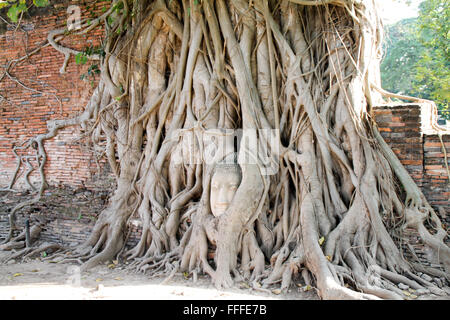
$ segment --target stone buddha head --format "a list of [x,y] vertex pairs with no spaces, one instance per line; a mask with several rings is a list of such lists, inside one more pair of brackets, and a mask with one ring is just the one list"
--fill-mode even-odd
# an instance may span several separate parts
[[241,181],[241,167],[234,161],[228,162],[224,161],[216,164],[211,181],[210,202],[212,214],[217,217],[225,213],[232,201]]

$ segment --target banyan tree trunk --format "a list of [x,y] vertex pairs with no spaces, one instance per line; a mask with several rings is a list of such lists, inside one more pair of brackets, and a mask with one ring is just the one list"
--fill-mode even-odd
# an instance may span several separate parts
[[[380,86],[379,65],[381,56],[382,28],[375,0],[284,0],[280,1],[244,0],[158,0],[154,1],[116,1],[97,23],[109,16],[115,18],[106,25],[105,56],[101,61],[101,80],[83,114],[79,118],[57,122],[56,126],[79,124],[91,134],[94,142],[106,139],[105,154],[117,179],[117,187],[107,209],[102,212],[89,239],[70,258],[82,259],[84,270],[123,253],[135,268],[154,274],[182,272],[209,274],[217,288],[229,287],[241,279],[262,290],[278,282],[285,291],[298,276],[317,288],[322,299],[357,298],[402,298],[402,292],[394,284],[404,282],[416,289],[432,285],[415,275],[417,266],[404,258],[400,245],[404,228],[416,228],[424,244],[439,254],[441,270],[421,268],[422,272],[448,276],[450,264],[450,248],[443,243],[446,233],[435,213],[393,153],[382,139],[371,116],[372,106],[383,98],[373,89]],[[235,153],[242,173],[240,183],[226,212],[217,217],[211,213],[211,180],[217,164],[230,154]],[[133,216],[142,220],[142,235],[137,246],[123,252],[128,222]],[[49,35],[56,49],[68,54],[57,42],[58,31]],[[81,33],[92,27],[84,24]]]

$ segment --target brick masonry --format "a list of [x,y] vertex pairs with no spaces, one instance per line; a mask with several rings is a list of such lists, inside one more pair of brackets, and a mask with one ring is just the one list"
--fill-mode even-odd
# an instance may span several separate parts
[[[10,70],[11,77],[5,76],[0,86],[0,188],[7,186],[15,170],[17,160],[12,151],[12,145],[20,145],[32,137],[46,132],[48,120],[61,119],[75,116],[82,111],[93,91],[94,84],[81,80],[80,76],[87,71],[89,64],[77,65],[72,55],[64,75],[59,72],[65,56],[49,46],[44,47],[36,54],[29,57]],[[72,127],[60,131],[59,136],[46,142],[45,147],[49,156],[45,171],[50,183],[75,186],[92,185],[93,177],[97,172],[97,162],[92,152],[88,151],[85,141],[76,141],[80,128]],[[64,27],[69,16],[66,10],[69,4],[81,4],[81,1],[56,1],[60,3],[47,8],[43,15],[32,17],[21,22],[26,32],[20,30],[8,30],[0,34],[0,66],[3,67],[10,61],[24,56],[29,52],[45,43],[49,31]],[[73,49],[82,50],[87,46],[98,46],[104,32],[100,29],[96,29],[88,36],[74,36],[62,42]],[[102,5],[106,5],[109,1],[97,2],[93,7],[82,7],[82,17],[87,17],[93,12],[98,15],[101,11]],[[31,176],[31,181],[36,183],[40,180],[36,171]],[[19,179],[17,186],[24,187],[24,179]]]
[[[65,57],[48,45],[41,49],[39,53],[24,60],[11,71],[11,76],[19,81],[6,77],[0,83],[0,188],[7,187],[16,166],[16,159],[11,149],[14,144],[19,144],[38,134],[46,133],[46,121],[74,116],[82,111],[93,91],[92,83],[81,80],[80,76],[85,73],[89,65],[77,65],[72,56],[65,74],[58,73]],[[449,223],[450,203],[449,180],[446,171],[441,143],[438,136],[434,134],[424,134],[421,129],[424,116],[423,107],[415,104],[374,107],[374,115],[382,135],[420,187],[432,206],[444,208]],[[84,187],[94,189],[111,176],[107,174],[98,175],[98,164],[93,154],[85,145],[85,141],[75,141],[80,132],[78,128],[67,128],[45,144],[48,155],[48,160],[45,170],[49,183],[55,186]],[[68,15],[66,11],[68,1],[58,1],[45,15],[28,19],[22,22],[26,33],[19,30],[8,30],[0,34],[0,66],[5,66],[9,60],[24,56],[28,52],[44,43],[49,31],[64,26]],[[92,228],[93,220],[82,220],[61,215],[51,217],[43,236],[46,240],[67,243],[79,242],[85,239]],[[64,41],[65,45],[81,50],[88,44],[95,46],[101,42],[102,30],[99,29],[87,36],[77,36]],[[81,7],[84,18],[92,11],[98,14],[109,1],[95,2],[92,8]],[[139,225],[133,225],[129,243],[136,243],[140,232]],[[450,151],[450,135],[442,135],[447,152]],[[7,218],[1,215],[0,222],[2,237]],[[19,179],[15,187],[20,188],[25,186],[23,179]],[[37,181],[38,176],[35,172],[31,177],[33,181]],[[70,4],[80,4],[84,1],[70,1]]]
[[[430,110],[428,105],[416,104],[403,104],[374,107],[374,114],[380,133],[395,153],[422,191],[427,200],[440,217],[444,227],[448,230],[450,223],[450,182],[445,163],[445,154],[443,150],[444,145],[446,153],[450,152],[450,132],[445,132],[441,135],[442,144],[437,133],[430,129]],[[405,230],[404,235],[408,237],[416,255],[425,264],[432,264],[437,260],[429,250],[424,247],[419,239],[418,233],[414,230]],[[404,245],[404,253],[407,257],[412,258],[410,251]],[[448,236],[445,240],[448,244],[450,240]],[[450,159],[447,154],[447,163]]]
[[[439,207],[445,210],[446,215],[445,219],[450,226],[450,180],[445,163],[445,156],[447,153],[447,165],[450,166],[450,131],[441,133],[442,144],[437,133],[428,129],[428,111],[426,105],[414,104],[404,104],[402,105],[384,106],[374,108],[375,119],[378,125],[381,134],[385,140],[391,147],[399,159],[408,171],[416,183],[421,187],[422,191],[429,202],[437,211]],[[446,149],[444,154],[443,145]]]

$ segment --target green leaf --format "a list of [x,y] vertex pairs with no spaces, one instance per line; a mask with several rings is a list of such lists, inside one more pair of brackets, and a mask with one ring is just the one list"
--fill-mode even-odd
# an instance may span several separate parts
[[16,23],[18,20],[18,16],[20,13],[21,12],[18,7],[16,3],[9,8],[7,15],[10,19],[12,22]]
[[0,1],[0,9],[1,9],[8,6],[10,4],[6,1]]
[[323,236],[319,239],[319,244],[320,246],[324,243],[325,239]]
[[83,54],[82,53],[78,53],[75,57],[75,61],[77,65],[81,64],[81,58]]
[[33,0],[33,4],[37,7],[45,7],[49,5],[49,1],[47,0]]
[[26,3],[21,1],[19,5],[18,6],[19,13],[22,12],[28,11],[27,10],[27,8]]
[[87,56],[83,53],[79,53],[75,56],[76,62],[76,64],[80,64],[85,65],[88,60]]
[[114,18],[110,16],[108,16],[107,19],[107,23],[111,26],[112,26],[114,22]]

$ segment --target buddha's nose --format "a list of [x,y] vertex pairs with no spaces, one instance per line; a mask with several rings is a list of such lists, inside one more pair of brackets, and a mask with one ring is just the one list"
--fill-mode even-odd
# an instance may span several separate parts
[[225,188],[220,188],[219,191],[218,200],[217,204],[220,205],[224,206],[229,204],[229,200],[227,196],[227,193]]

